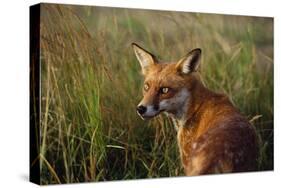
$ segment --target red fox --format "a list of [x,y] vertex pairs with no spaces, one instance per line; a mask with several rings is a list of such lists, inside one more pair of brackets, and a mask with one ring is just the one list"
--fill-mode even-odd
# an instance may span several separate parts
[[257,136],[254,127],[240,113],[229,100],[227,96],[213,92],[206,88],[203,83],[198,72],[198,69],[201,57],[201,48],[194,49],[188,53],[177,62],[164,62],[160,61],[151,53],[134,43],[132,43],[133,50],[141,66],[144,77],[143,98],[137,107],[137,112],[142,119],[149,119],[156,116],[164,111],[172,120],[177,130],[177,138],[180,155],[185,174],[189,176],[204,174],[223,173],[252,171],[256,170],[256,165],[258,154],[258,145]]

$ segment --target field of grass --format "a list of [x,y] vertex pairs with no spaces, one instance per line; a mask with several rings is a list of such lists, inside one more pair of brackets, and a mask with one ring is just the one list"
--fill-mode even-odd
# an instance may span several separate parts
[[207,87],[215,91],[227,94],[233,102],[248,118],[256,128],[261,141],[258,170],[273,170],[273,19],[269,18],[230,16],[207,14],[137,10],[42,4],[41,9],[41,36],[40,47],[41,75],[40,158],[41,180],[42,184],[117,180],[182,176],[183,172],[180,162],[176,139],[176,132],[171,121],[163,115],[149,121],[143,121],[137,115],[135,109],[141,98],[142,78],[139,65],[130,46],[131,42],[136,42],[164,60],[177,60],[193,48],[199,47],[204,51],[200,71]]

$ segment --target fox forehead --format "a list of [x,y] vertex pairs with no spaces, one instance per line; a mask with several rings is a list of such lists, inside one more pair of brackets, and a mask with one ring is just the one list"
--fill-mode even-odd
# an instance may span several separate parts
[[155,86],[168,87],[180,87],[184,85],[184,79],[180,76],[176,70],[176,66],[175,63],[159,63],[155,65],[151,67],[150,67],[149,71],[144,75],[144,82]]

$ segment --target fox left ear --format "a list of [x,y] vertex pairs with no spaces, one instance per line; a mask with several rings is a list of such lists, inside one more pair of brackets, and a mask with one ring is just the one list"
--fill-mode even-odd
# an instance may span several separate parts
[[198,68],[200,63],[201,53],[201,49],[197,48],[191,51],[181,59],[178,62],[176,66],[177,66],[177,70],[184,74],[187,74],[191,72],[197,71]]
[[156,57],[152,54],[135,43],[132,43],[132,46],[136,56],[142,68],[142,73],[145,74],[146,74],[149,68],[154,65],[157,61]]

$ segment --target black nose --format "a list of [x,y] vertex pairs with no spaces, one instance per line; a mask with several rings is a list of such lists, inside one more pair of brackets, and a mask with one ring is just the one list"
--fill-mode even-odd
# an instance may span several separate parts
[[145,106],[140,105],[140,106],[137,107],[137,112],[141,115],[145,113],[147,109]]

